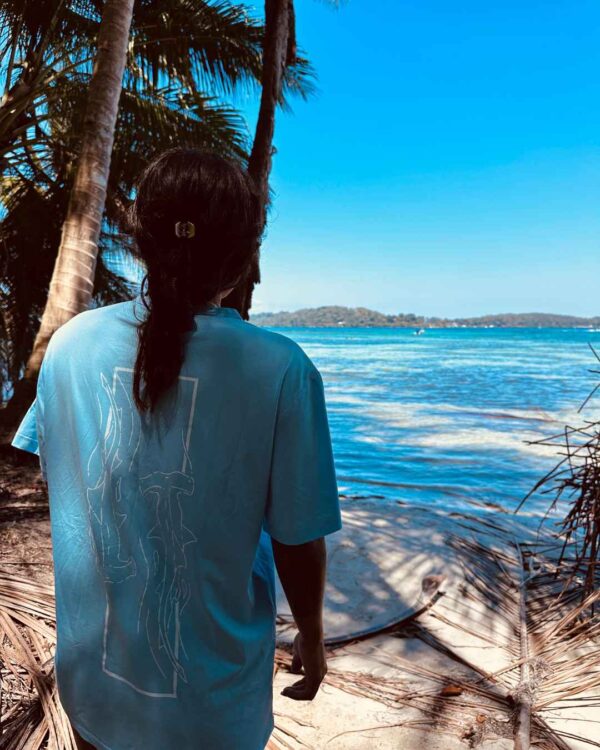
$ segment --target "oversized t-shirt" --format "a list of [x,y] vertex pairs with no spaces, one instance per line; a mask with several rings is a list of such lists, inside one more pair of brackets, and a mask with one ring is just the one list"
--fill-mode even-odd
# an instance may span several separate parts
[[82,736],[103,750],[159,750],[197,748],[204,750],[263,750],[273,727],[272,688],[276,608],[271,537],[285,544],[299,544],[330,534],[342,527],[322,377],[305,352],[292,339],[244,321],[235,309],[208,305],[199,311],[187,336],[186,357],[177,381],[155,414],[141,416],[133,403],[132,382],[137,343],[136,325],[146,313],[139,294],[134,300],[80,313],[53,334],[40,371],[36,396],[11,444],[37,454],[48,485],[55,579],[57,639],[55,664],[60,699],[71,721]]

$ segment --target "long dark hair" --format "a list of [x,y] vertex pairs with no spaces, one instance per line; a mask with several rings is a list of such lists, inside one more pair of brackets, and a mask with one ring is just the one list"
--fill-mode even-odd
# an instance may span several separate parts
[[138,327],[138,346],[133,381],[133,395],[140,412],[153,411],[162,397],[176,382],[185,357],[186,333],[193,329],[193,314],[209,303],[220,291],[244,282],[260,244],[262,227],[260,198],[256,186],[244,168],[231,160],[191,148],[175,148],[162,153],[149,164],[138,179],[136,196],[128,211],[129,226],[135,245],[134,250],[145,266],[141,295],[148,314]]

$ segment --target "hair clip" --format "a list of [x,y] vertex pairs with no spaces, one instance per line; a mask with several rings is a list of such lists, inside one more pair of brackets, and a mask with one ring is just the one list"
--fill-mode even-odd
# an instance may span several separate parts
[[195,237],[195,226],[193,222],[187,221],[179,221],[175,223],[175,235],[179,238],[187,238],[189,239]]

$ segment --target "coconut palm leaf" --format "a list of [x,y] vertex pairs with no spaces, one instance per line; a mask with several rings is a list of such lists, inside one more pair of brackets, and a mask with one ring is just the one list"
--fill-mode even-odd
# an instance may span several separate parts
[[[0,572],[0,676],[3,687],[3,698],[0,708],[0,723],[3,728],[2,750],[13,750],[45,748],[56,750],[77,750],[69,721],[60,702],[55,674],[54,657],[56,646],[56,630],[54,592],[52,585]],[[274,736],[267,746],[268,750],[278,750],[287,746]]]
[[[0,370],[0,387],[6,387],[8,383],[18,381],[32,346],[36,328],[46,300],[46,293],[53,266],[68,194],[68,178],[64,177],[57,184],[45,185],[41,182],[22,180],[14,185],[9,195],[3,195],[5,216],[0,228],[0,247],[2,251],[2,281],[0,285],[0,324],[6,349],[2,352],[4,371]],[[106,224],[101,239],[94,294],[95,304],[114,302],[130,296],[133,292],[129,284],[114,268],[110,259],[116,253],[113,233]],[[112,213],[118,211],[113,202]]]
[[188,87],[209,90],[216,94],[231,94],[239,84],[255,84],[260,78],[261,60],[262,24],[250,14],[245,6],[220,0],[211,3],[194,0],[167,0],[159,5],[149,0],[143,0],[136,5],[132,46],[132,56],[143,74],[144,79],[152,83],[155,88],[159,86],[160,80],[179,81]]
[[[3,255],[0,282],[0,335],[0,390],[20,376],[42,311],[65,210],[76,160],[102,5],[101,0],[0,0],[0,91],[6,91],[0,105],[0,155],[1,167],[0,239]],[[144,0],[136,4],[132,41],[118,120],[101,245],[101,258],[94,289],[94,304],[132,293],[121,275],[113,272],[112,262],[123,264],[121,251],[128,251],[121,222],[134,179],[153,153],[176,144],[188,143],[245,161],[249,147],[249,134],[243,117],[221,98],[258,85],[261,71],[262,24],[244,5],[221,1],[172,0],[159,4]],[[304,58],[296,58],[286,71],[285,91],[307,97],[312,89],[312,70]],[[35,228],[29,231],[32,216],[38,217]],[[288,106],[283,94],[280,106]]]
[[12,575],[0,574],[0,666],[4,695],[2,707],[3,747],[7,750],[16,750],[23,747],[40,748],[47,740],[47,746],[58,749],[77,750],[70,727],[60,703],[53,672],[53,659],[55,644],[54,592],[51,586]]
[[[19,378],[32,345],[35,328],[42,312],[66,208],[72,176],[71,168],[77,153],[87,76],[81,75],[59,82],[60,94],[47,109],[51,129],[47,138],[40,137],[35,146],[24,145],[21,150],[22,164],[5,176],[6,189],[2,197],[3,222],[0,226],[0,240],[4,249],[3,277],[0,292],[3,332],[7,337],[2,382],[6,383]],[[94,304],[126,298],[132,295],[133,289],[122,276],[112,270],[116,258],[123,265],[122,253],[127,251],[127,243],[123,235],[123,209],[129,199],[135,178],[154,151],[187,142],[243,160],[248,137],[242,118],[233,110],[197,93],[185,94],[166,88],[150,95],[128,89],[123,92],[114,145],[104,228],[100,244],[100,259],[95,281]]]
[[600,618],[592,613],[592,605],[600,596],[598,592],[581,602],[579,594],[582,578],[575,576],[566,590],[565,585],[571,573],[558,565],[562,543],[558,535],[530,519],[517,524],[503,515],[485,519],[456,515],[458,528],[448,536],[448,544],[463,566],[463,581],[447,590],[445,597],[421,620],[421,636],[430,644],[454,654],[482,675],[483,684],[495,684],[514,706],[516,747],[528,747],[528,742],[543,735],[571,747],[575,740],[599,748],[593,710],[600,702]]
[[[186,90],[196,95],[209,91],[211,98],[230,95],[241,87],[257,88],[260,80],[263,26],[244,5],[222,1],[206,2],[199,0],[169,0],[165,3],[141,2],[136,4],[129,59],[125,80],[131,88],[160,90],[166,86]],[[0,38],[0,87],[4,82],[5,94],[0,103],[0,156],[5,156],[21,146],[20,136],[46,123],[46,101],[61,97],[60,79],[81,74],[90,76],[102,3],[59,0],[18,3],[13,0],[0,0],[0,24],[5,30]],[[314,73],[306,59],[300,56],[289,65],[285,78],[285,93],[307,97],[313,90]],[[281,105],[288,106],[282,95]]]
[[[76,159],[102,4],[101,0],[0,0],[0,91],[5,90],[0,105],[0,177],[2,189],[0,237],[4,255],[0,291],[3,308],[0,312],[0,390],[21,374],[41,312],[56,251]],[[94,303],[132,293],[123,278],[112,270],[111,262],[122,262],[118,247],[127,252],[122,223],[123,211],[131,193],[134,178],[155,151],[185,142],[245,161],[250,139],[244,118],[221,98],[257,86],[260,81],[263,25],[244,4],[223,1],[172,0],[159,4],[143,0],[136,4],[131,44],[117,127],[101,247],[102,256],[95,281]],[[313,72],[305,58],[296,55],[286,70],[280,106],[288,106],[287,95],[308,96],[313,89]],[[32,215],[39,218],[34,231],[26,231]]]

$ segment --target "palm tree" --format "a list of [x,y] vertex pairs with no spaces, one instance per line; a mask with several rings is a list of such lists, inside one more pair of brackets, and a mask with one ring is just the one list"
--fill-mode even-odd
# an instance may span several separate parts
[[[4,253],[0,270],[0,385],[19,382],[33,344],[35,330],[45,304],[45,293],[52,271],[68,195],[73,183],[73,163],[81,145],[80,135],[98,20],[93,11],[100,2],[46,0],[32,9],[32,1],[0,0],[0,25],[8,34],[0,39],[0,82],[4,76],[5,103],[20,92],[22,116],[13,129],[2,128],[5,111],[0,101],[0,160],[4,154],[4,169],[0,174],[3,190],[0,202],[0,248]],[[176,143],[189,143],[246,161],[248,139],[244,121],[236,111],[221,101],[241,86],[255,86],[261,75],[262,24],[250,16],[241,5],[195,0],[166,0],[159,5],[138,0],[134,8],[132,32],[116,131],[104,223],[102,227],[91,304],[103,304],[130,296],[134,289],[117,271],[119,264],[127,263],[127,247],[121,235],[123,205],[127,202],[135,176],[152,153]],[[286,67],[282,103],[286,94],[297,93],[305,97],[310,93],[310,68],[303,57],[296,57],[294,65]],[[41,77],[46,85],[33,86],[23,72],[32,69],[34,61],[43,57],[39,50],[43,49],[47,68]],[[35,383],[35,366],[17,389],[25,394],[14,405],[17,412],[29,399]],[[57,64],[69,56],[70,65]],[[51,39],[46,31],[49,26],[54,30]],[[31,216],[41,217],[32,226]]]
[[[91,69],[91,63],[95,59],[98,28],[103,6],[102,0],[0,0],[0,79],[4,80],[4,94],[0,99],[0,158],[4,159],[23,143],[23,134],[30,145],[43,133],[32,132],[32,126],[41,125],[48,119],[47,106],[61,97],[60,87],[64,80]],[[224,1],[210,2],[203,0],[163,0],[160,6],[147,0],[137,0],[134,10],[128,70],[129,80],[135,81],[135,90],[139,92],[151,85],[156,89],[161,78],[170,83],[177,80],[179,89],[194,90],[209,89],[212,94],[231,91],[240,81],[259,80],[261,25],[249,16],[243,6]]]
[[[270,202],[269,187],[269,178],[272,164],[273,140],[275,129],[275,116],[277,105],[284,103],[283,95],[287,72],[303,62],[298,56],[295,28],[295,13],[293,0],[265,0],[265,26],[263,48],[262,86],[261,101],[252,149],[248,166],[249,171],[259,187],[263,201],[263,228],[266,222],[267,210]],[[254,287],[260,282],[259,255],[253,262],[251,272],[245,284],[235,289],[228,298],[228,304],[236,308],[244,318],[248,320]],[[340,4],[339,0],[329,0],[330,4],[337,8]]]
[[70,318],[87,308],[92,297],[99,240],[104,209],[115,127],[129,40],[129,33],[132,20],[134,0],[106,0],[99,31],[98,48],[94,69],[90,82],[80,155],[66,217],[63,226],[62,237],[50,284],[47,302],[24,376],[26,380],[31,380],[38,373],[48,342],[54,331]]
[[[283,81],[286,67],[294,64],[296,56],[295,19],[293,0],[265,0],[265,29],[263,49],[262,85],[261,101],[253,145],[248,165],[248,169],[258,186],[262,197],[263,205],[263,228],[266,221],[266,213],[269,202],[269,178],[271,170],[276,107],[281,101]],[[236,308],[244,318],[248,319],[254,287],[260,280],[259,256],[253,262],[251,272],[246,283],[238,287],[230,296],[228,304]]]

